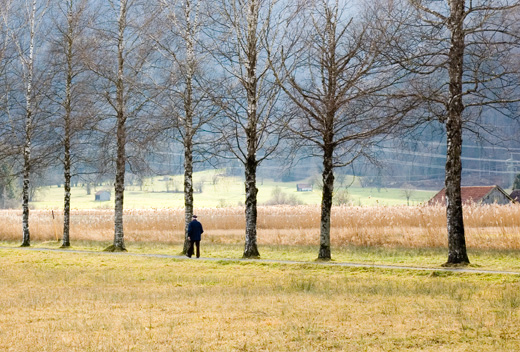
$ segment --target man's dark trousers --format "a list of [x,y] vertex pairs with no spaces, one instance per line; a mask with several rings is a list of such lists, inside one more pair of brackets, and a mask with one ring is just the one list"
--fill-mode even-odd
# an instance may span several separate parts
[[190,239],[190,242],[189,247],[187,252],[187,256],[191,258],[194,253],[194,246],[196,246],[196,257],[199,258],[200,258],[200,241],[191,241]]

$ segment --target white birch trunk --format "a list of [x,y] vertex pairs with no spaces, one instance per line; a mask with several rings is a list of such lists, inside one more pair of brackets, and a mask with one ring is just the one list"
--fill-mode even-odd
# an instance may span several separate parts
[[185,239],[183,249],[183,254],[186,254],[188,249],[189,244],[188,235],[188,225],[192,219],[193,213],[193,165],[191,143],[189,144],[185,144],[184,149],[185,147],[184,174],[184,194],[185,216]]
[[260,256],[257,245],[257,198],[258,190],[256,186],[256,173],[257,163],[253,154],[248,160],[245,166],[245,185],[246,197],[245,212],[246,222],[245,245],[243,257],[246,258],[259,258]]
[[245,190],[246,194],[245,211],[246,222],[245,239],[244,258],[258,258],[260,255],[257,246],[257,198],[258,190],[256,186],[256,174],[258,163],[256,159],[256,154],[258,146],[257,124],[258,120],[257,112],[258,106],[257,89],[258,79],[256,74],[257,58],[257,31],[259,11],[259,5],[257,0],[250,0],[247,19],[248,23],[247,33],[246,72],[246,80],[245,85],[247,96],[248,109],[247,113],[248,123],[246,131],[247,141],[247,158],[245,162]]
[[23,178],[22,195],[22,206],[23,214],[22,218],[23,236],[22,246],[30,246],[29,215],[29,194],[30,184],[31,162],[31,143],[33,128],[33,91],[34,61],[34,49],[35,27],[36,5],[36,0],[32,1],[32,8],[30,14],[30,41],[29,56],[26,62],[27,77],[26,78],[26,90],[25,94],[26,102],[25,129],[25,138],[23,155],[24,157]]
[[72,101],[71,95],[73,71],[72,64],[73,29],[72,18],[73,14],[72,4],[73,6],[72,0],[68,4],[67,23],[68,27],[67,31],[66,46],[66,59],[67,63],[66,84],[65,99],[64,106],[65,110],[64,123],[64,217],[63,230],[62,247],[70,247],[70,210],[71,188],[71,162],[70,151],[71,147],[70,143],[71,133],[71,123]]
[[120,13],[118,21],[119,28],[118,35],[118,70],[116,86],[116,98],[117,130],[116,134],[117,142],[115,191],[114,237],[113,245],[106,249],[108,251],[126,251],[124,240],[123,215],[125,180],[126,154],[125,148],[126,146],[126,117],[124,95],[124,91],[125,87],[124,82],[124,32],[126,25],[126,20],[127,0],[120,0]]
[[184,194],[185,216],[185,239],[183,249],[183,254],[186,254],[189,246],[188,233],[188,226],[192,219],[194,208],[193,185],[193,140],[194,136],[193,123],[193,115],[194,111],[193,102],[193,85],[195,61],[194,50],[194,37],[197,24],[192,22],[191,5],[191,1],[186,1],[185,6],[186,30],[184,39],[186,47],[186,75],[185,79],[186,87],[184,93],[184,138],[183,142],[184,146]]
[[188,225],[192,219],[193,213],[193,166],[192,143],[192,131],[191,126],[192,116],[191,113],[185,116],[186,119],[185,124],[184,151],[184,186],[185,220],[185,239],[183,249],[183,254],[186,254],[189,246],[188,233]]

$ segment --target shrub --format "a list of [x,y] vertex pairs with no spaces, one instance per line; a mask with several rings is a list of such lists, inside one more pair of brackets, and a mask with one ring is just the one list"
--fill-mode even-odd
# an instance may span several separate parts
[[334,192],[333,199],[333,204],[336,205],[346,205],[350,204],[351,199],[347,189],[339,189],[338,191]]
[[273,190],[271,195],[272,195],[271,199],[265,204],[267,205],[301,205],[304,203],[295,195],[289,195],[283,192],[280,187],[276,186]]

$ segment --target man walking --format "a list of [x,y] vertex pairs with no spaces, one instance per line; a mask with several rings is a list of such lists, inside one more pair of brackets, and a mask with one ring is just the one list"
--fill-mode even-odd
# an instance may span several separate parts
[[188,233],[189,247],[187,251],[187,256],[191,258],[194,253],[194,246],[196,246],[196,257],[199,258],[200,256],[200,246],[201,236],[204,231],[201,223],[197,220],[197,216],[193,215],[192,220],[188,226]]

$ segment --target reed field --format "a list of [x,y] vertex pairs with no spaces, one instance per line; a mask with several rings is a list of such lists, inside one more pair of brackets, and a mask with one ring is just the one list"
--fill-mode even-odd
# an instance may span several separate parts
[[430,351],[520,351],[520,280],[518,275],[463,274],[457,273],[331,267],[309,264],[265,264],[141,257],[118,254],[38,252],[14,248],[0,250],[0,350],[32,352],[93,351]]
[[[441,206],[396,206],[392,207],[374,206],[369,207],[349,206],[333,206],[331,238],[332,246],[372,246],[418,248],[440,248],[446,246],[446,221],[445,208]],[[320,206],[263,206],[258,208],[258,244],[263,245],[281,245],[311,246],[319,244]],[[464,218],[468,248],[483,249],[520,250],[520,205],[475,205],[464,207]],[[125,237],[126,241],[173,243],[182,243],[184,227],[184,210],[180,208],[172,209],[160,208],[156,209],[129,209],[124,212]],[[204,241],[216,244],[235,244],[244,242],[244,209],[240,207],[229,208],[203,208],[195,210],[205,228]],[[105,209],[90,210],[73,210],[71,217],[71,241],[110,241],[113,237],[113,210]],[[51,241],[61,238],[63,214],[57,211],[43,210],[31,210],[30,217],[31,239],[37,241]],[[21,210],[0,210],[0,241],[21,241]]]

